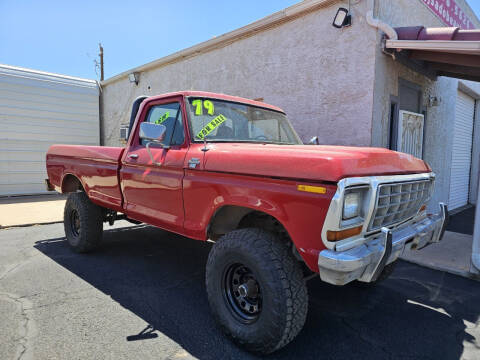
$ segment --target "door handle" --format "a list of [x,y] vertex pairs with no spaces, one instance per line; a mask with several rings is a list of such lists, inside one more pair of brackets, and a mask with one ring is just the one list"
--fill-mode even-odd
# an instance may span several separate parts
[[138,159],[139,155],[138,157],[138,154],[129,154],[128,157],[132,159]]

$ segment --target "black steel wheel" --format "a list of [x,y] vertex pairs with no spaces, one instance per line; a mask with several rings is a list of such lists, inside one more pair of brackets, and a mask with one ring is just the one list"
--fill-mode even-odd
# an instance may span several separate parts
[[103,217],[102,208],[92,203],[84,192],[70,193],[65,204],[64,215],[64,225],[65,233],[69,246],[76,252],[82,253],[91,251],[97,247],[101,242],[103,230]]
[[233,312],[242,322],[249,323],[256,321],[260,315],[262,303],[262,296],[260,286],[253,272],[247,267],[239,263],[235,263],[226,269],[224,277],[224,293],[225,299]]
[[81,224],[80,222],[80,218],[76,209],[72,209],[71,213],[70,214],[70,221],[71,231],[74,236],[78,237],[80,233]]
[[246,228],[233,231],[225,235],[215,243],[208,257],[206,272],[206,286],[210,307],[215,319],[225,333],[235,342],[248,350],[256,353],[267,354],[278,350],[294,339],[303,327],[308,309],[308,296],[301,265],[293,256],[291,248],[273,234],[261,229]]

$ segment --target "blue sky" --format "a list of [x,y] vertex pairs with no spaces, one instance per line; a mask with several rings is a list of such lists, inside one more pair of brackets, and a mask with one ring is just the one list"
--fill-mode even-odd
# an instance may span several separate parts
[[[0,0],[0,63],[87,78],[97,78],[93,62],[98,53],[98,41],[103,43],[105,54],[105,77],[108,78],[121,72],[230,31],[298,2],[294,0],[244,0],[235,2],[215,0],[203,1],[178,0],[136,1],[66,1]],[[480,14],[480,0],[468,0],[476,14]]]
[[97,78],[93,61],[98,53],[98,43],[102,42],[105,54],[105,77],[108,78],[121,72],[230,31],[296,3],[296,0],[244,0],[240,2],[220,1],[161,0],[153,1],[97,1],[85,0],[79,1],[33,0],[0,0],[0,63],[87,78]]

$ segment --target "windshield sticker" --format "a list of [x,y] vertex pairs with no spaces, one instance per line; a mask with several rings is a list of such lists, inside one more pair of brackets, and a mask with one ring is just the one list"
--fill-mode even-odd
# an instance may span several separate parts
[[228,119],[224,116],[225,115],[220,114],[212,120],[203,128],[197,133],[196,137],[203,140],[205,136],[206,136],[216,128]]
[[169,118],[169,114],[170,115],[168,111],[159,118],[155,121],[155,124],[162,124],[165,120]]
[[204,107],[207,111],[208,115],[213,115],[214,113],[214,104],[209,100],[201,101],[203,100],[198,99],[193,101],[192,102],[192,106],[196,107],[195,108],[195,114],[196,116],[203,115],[203,109]]
[[203,113],[203,109],[202,100],[197,99],[197,100],[192,101],[192,106],[196,107],[195,108],[195,115],[202,115]]
[[214,107],[213,103],[209,100],[205,100],[203,103],[204,108],[207,110],[208,115],[213,115],[214,113]]

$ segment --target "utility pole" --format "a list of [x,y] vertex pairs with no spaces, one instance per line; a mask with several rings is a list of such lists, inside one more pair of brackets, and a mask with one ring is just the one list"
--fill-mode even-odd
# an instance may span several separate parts
[[103,48],[100,42],[99,45],[99,49],[100,67],[100,81],[103,81],[104,79],[104,65],[103,52]]

